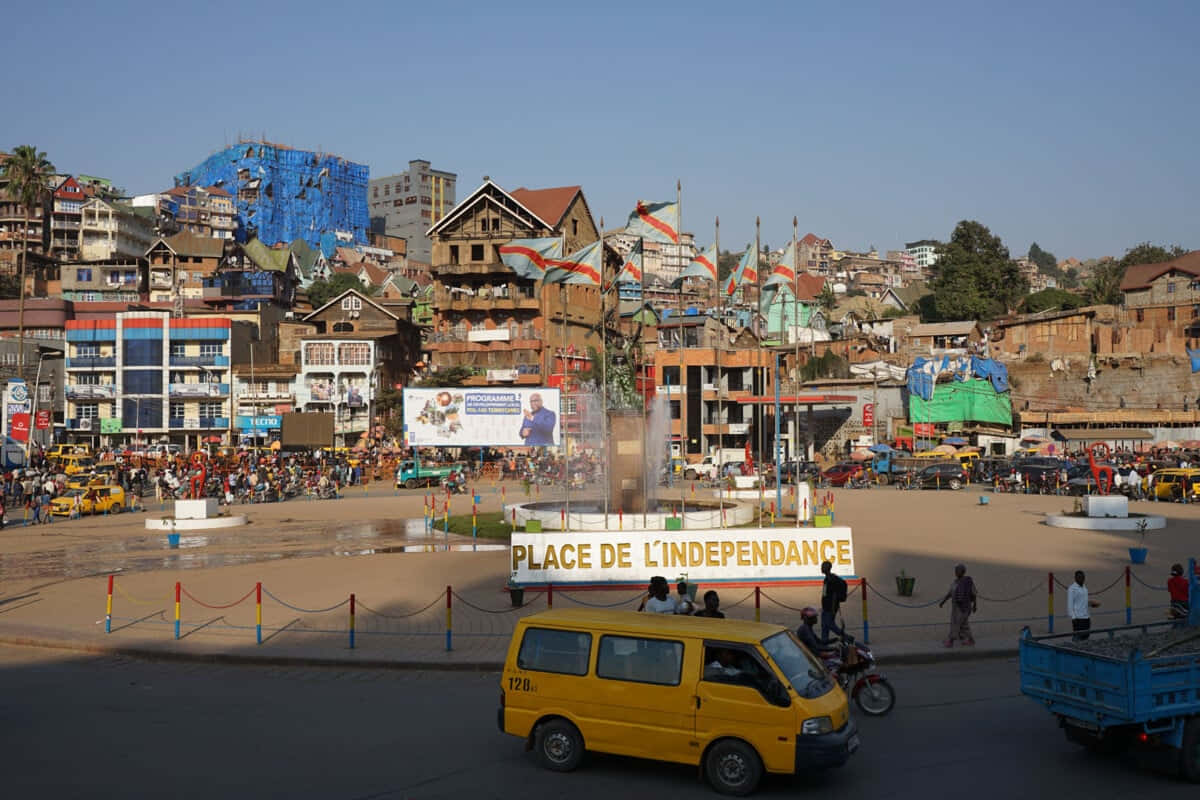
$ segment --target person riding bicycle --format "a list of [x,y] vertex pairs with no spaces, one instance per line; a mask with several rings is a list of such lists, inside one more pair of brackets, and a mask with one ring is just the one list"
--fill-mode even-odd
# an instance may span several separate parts
[[821,616],[815,607],[805,607],[801,612],[802,623],[797,630],[797,636],[801,643],[815,656],[830,655],[837,653],[837,645],[834,641],[822,639],[816,632],[815,627]]

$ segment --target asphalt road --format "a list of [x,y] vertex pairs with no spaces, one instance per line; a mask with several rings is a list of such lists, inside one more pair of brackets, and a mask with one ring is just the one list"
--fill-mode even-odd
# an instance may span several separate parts
[[[83,657],[61,651],[0,647],[0,784],[6,797],[336,798],[346,800],[418,798],[584,798],[714,796],[687,767],[591,754],[578,772],[564,775],[541,771],[519,741],[498,733],[495,722],[499,677],[489,674],[257,667],[148,662],[112,657]],[[1067,742],[1049,715],[1016,692],[1015,662],[1000,660],[888,670],[900,696],[896,711],[884,719],[860,719],[862,750],[846,767],[823,774],[793,778],[769,777],[758,793],[762,797],[914,798],[943,797],[996,798],[1030,797],[1127,798],[1144,792],[1157,798],[1195,798],[1197,791],[1163,766],[1132,757],[1116,760],[1094,756]]]

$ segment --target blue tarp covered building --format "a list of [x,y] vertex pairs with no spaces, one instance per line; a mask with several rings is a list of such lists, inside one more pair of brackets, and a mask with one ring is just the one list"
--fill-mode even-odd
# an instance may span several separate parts
[[235,237],[243,243],[256,237],[269,246],[301,239],[314,248],[321,248],[323,234],[347,244],[365,244],[369,220],[367,204],[369,168],[340,157],[260,142],[242,142],[214,154],[195,167],[175,176],[176,185],[218,186],[233,195],[237,221]]

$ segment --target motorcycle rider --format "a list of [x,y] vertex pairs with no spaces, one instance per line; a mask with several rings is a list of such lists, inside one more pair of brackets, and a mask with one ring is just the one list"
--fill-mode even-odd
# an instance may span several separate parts
[[800,641],[811,653],[819,658],[836,654],[837,650],[836,642],[822,639],[816,632],[815,627],[819,620],[821,614],[812,606],[804,608],[801,613],[802,624],[797,628],[797,636]]

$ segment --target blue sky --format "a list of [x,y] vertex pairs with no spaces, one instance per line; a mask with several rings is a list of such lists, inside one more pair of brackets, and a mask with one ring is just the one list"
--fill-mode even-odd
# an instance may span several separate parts
[[63,171],[104,175],[137,194],[168,187],[172,176],[243,135],[332,152],[369,165],[373,175],[392,174],[417,157],[458,173],[460,198],[488,175],[507,188],[582,184],[595,214],[613,228],[638,200],[668,199],[682,180],[684,227],[710,243],[714,217],[720,215],[722,249],[738,249],[753,237],[754,216],[763,217],[762,240],[778,248],[791,236],[791,220],[847,249],[897,248],[906,240],[947,237],[959,219],[979,219],[1019,254],[1034,240],[1061,258],[1117,254],[1143,240],[1200,247],[1195,238],[1199,97],[1193,45],[1200,4],[1163,2],[729,3],[605,3],[572,9],[571,3],[234,3],[223,0],[179,5],[112,0],[104,3],[43,3],[36,12],[6,15],[6,65],[30,78],[0,82],[0,149],[33,142]]

